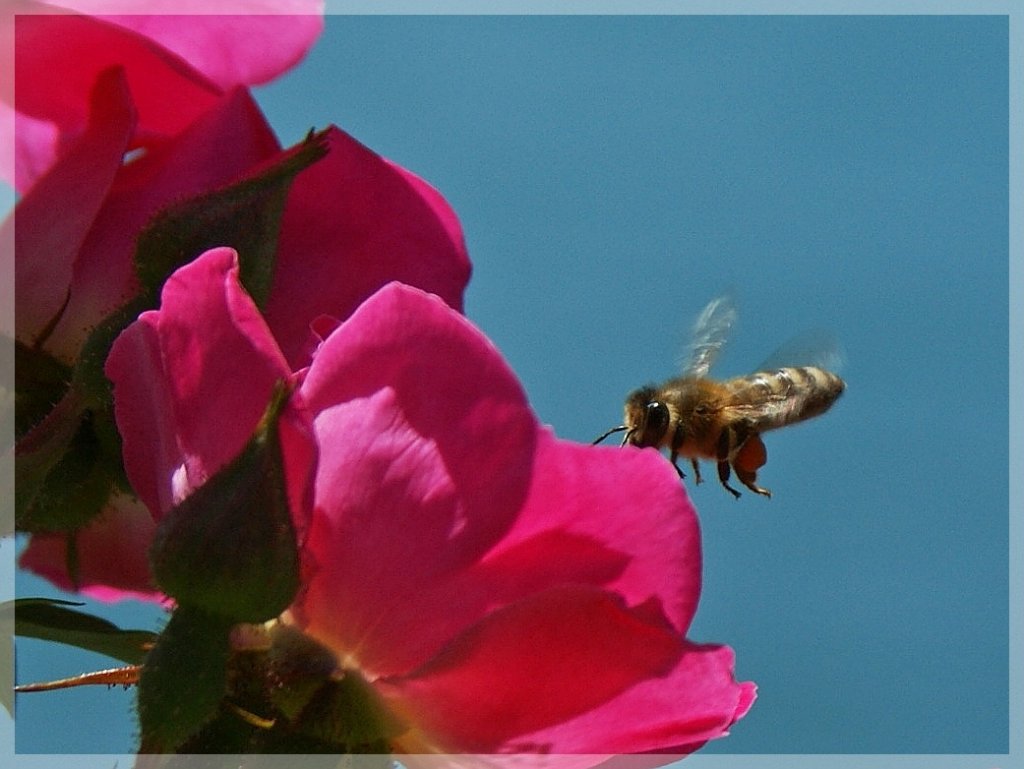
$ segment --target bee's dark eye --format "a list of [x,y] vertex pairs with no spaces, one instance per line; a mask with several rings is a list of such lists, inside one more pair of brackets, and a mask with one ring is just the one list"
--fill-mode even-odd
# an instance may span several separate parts
[[646,404],[644,424],[640,438],[640,445],[657,445],[663,437],[669,426],[670,416],[668,408],[664,403],[653,401]]

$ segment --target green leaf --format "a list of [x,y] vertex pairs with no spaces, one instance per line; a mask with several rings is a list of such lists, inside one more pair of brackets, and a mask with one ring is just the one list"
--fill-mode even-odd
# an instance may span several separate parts
[[227,667],[231,622],[198,609],[179,606],[145,660],[139,683],[138,706],[141,731],[140,753],[166,753],[174,751],[216,716],[227,688]]
[[155,633],[142,630],[125,630],[104,619],[70,608],[82,604],[41,598],[31,598],[0,603],[0,617],[3,623],[12,622],[15,635],[60,643],[98,653],[131,664],[140,664],[145,657],[148,647],[154,643],[157,637]]
[[135,257],[136,272],[143,286],[154,295],[174,270],[212,247],[231,246],[239,253],[242,284],[260,307],[264,304],[270,289],[281,219],[290,186],[297,174],[324,156],[327,152],[326,133],[314,134],[255,175],[220,189],[201,194],[169,206],[154,217],[139,237]]
[[299,556],[286,487],[286,479],[276,423],[289,395],[281,385],[260,425],[240,455],[165,515],[158,527],[149,553],[152,571],[159,587],[182,605],[196,606],[238,622],[260,622],[278,616],[291,602],[299,586]]

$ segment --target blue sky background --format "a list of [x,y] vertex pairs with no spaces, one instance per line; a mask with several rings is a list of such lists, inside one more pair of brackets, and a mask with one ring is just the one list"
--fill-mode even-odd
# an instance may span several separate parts
[[[757,681],[760,697],[747,717],[705,753],[1005,753],[1008,749],[1008,22],[998,16],[335,17],[303,66],[256,94],[285,145],[330,122],[438,186],[460,215],[474,264],[466,313],[501,349],[521,379],[538,416],[564,438],[587,442],[620,420],[622,399],[634,387],[673,375],[693,319],[708,300],[728,289],[738,300],[741,320],[717,370],[723,376],[747,373],[791,335],[813,328],[830,329],[844,344],[848,390],[829,415],[767,437],[769,460],[758,477],[776,496],[733,500],[713,479],[691,491],[703,523],[706,583],[691,638],[733,646],[739,678]],[[131,692],[100,689],[18,697],[18,752],[131,752]],[[107,665],[106,659],[19,639],[19,681],[53,678]],[[147,606],[93,607],[122,624],[155,629],[159,615]],[[51,587],[20,575],[18,594],[58,595]]]

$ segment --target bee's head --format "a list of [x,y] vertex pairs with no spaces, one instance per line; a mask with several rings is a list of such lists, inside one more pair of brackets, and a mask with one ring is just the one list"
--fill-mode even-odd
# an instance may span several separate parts
[[635,390],[628,396],[624,408],[624,423],[607,431],[595,440],[594,444],[599,443],[612,434],[618,432],[626,432],[621,445],[629,444],[641,447],[656,446],[660,445],[669,426],[670,420],[670,412],[666,404],[656,400],[657,390],[652,385]]
[[627,427],[627,433],[623,442],[642,447],[660,445],[669,427],[670,421],[670,413],[667,405],[656,399],[657,392],[654,387],[648,386],[634,391],[628,396],[624,408],[624,420]]

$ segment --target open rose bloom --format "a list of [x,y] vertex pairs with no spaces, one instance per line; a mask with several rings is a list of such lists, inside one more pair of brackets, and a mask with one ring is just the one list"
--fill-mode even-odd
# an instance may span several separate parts
[[[561,440],[537,420],[520,385],[496,348],[460,312],[470,267],[458,219],[438,192],[413,174],[381,158],[336,128],[324,133],[327,155],[297,174],[286,195],[267,290],[256,300],[246,283],[243,251],[222,243],[196,250],[162,281],[151,305],[124,324],[103,359],[130,492],[112,490],[101,513],[73,532],[35,530],[21,563],[63,587],[109,600],[132,596],[176,604],[169,628],[238,629],[243,591],[256,595],[243,622],[308,639],[321,666],[299,676],[311,693],[300,705],[275,699],[302,664],[275,667],[262,715],[247,706],[226,714],[215,686],[213,707],[179,732],[148,731],[164,716],[151,693],[166,683],[173,632],[166,631],[145,664],[140,689],[143,745],[192,752],[220,747],[209,724],[221,716],[252,731],[251,745],[294,745],[297,736],[340,750],[387,750],[422,756],[540,754],[578,757],[567,764],[590,765],[622,753],[685,754],[726,733],[754,701],[754,685],[735,681],[731,648],[687,640],[701,585],[700,535],[695,511],[671,466],[654,451],[585,446]],[[179,49],[171,20],[121,27],[87,17],[61,17],[61,24],[86,25],[94,42],[117,38],[127,65],[93,67],[87,84],[68,82],[65,106],[30,103],[14,175],[26,191],[17,211],[18,342],[73,367],[92,329],[141,291],[132,252],[139,233],[168,206],[257,173],[283,154],[245,89],[222,86],[238,81],[236,57],[226,54],[189,75],[173,96],[192,112],[166,115],[146,97],[159,78],[173,78],[206,48],[192,40]],[[261,544],[246,523],[224,530],[223,510],[210,500],[244,500],[241,510],[254,524],[281,508],[285,516],[270,528],[294,550],[296,586],[281,604],[260,615],[259,586],[291,567],[245,558]],[[186,584],[191,570],[217,572],[220,552],[240,557],[239,593]],[[247,456],[260,457],[271,502],[250,501],[241,474]],[[165,560],[183,535],[191,544],[179,569]],[[315,709],[340,691],[350,698],[342,712]],[[297,26],[284,40],[307,46],[309,27]],[[42,39],[54,31],[35,21],[25,28]],[[169,680],[187,687],[192,667]],[[127,164],[122,157],[138,146],[146,152]],[[285,51],[272,59],[284,66],[297,58]],[[163,65],[132,64],[154,53]],[[366,728],[335,727],[350,717]],[[97,46],[74,50],[102,59]],[[75,547],[73,574],[66,554]]]
[[[327,336],[306,370],[291,373],[264,320],[238,284],[234,251],[220,249],[206,253],[167,282],[160,311],[146,313],[119,338],[108,360],[125,447],[134,488],[148,489],[154,516],[235,451],[244,437],[235,427],[247,407],[254,423],[278,378],[297,382],[292,404],[309,418],[317,450],[311,510],[297,515],[304,561],[302,587],[285,617],[335,654],[338,676],[358,676],[401,725],[392,747],[411,752],[607,754],[650,751],[687,752],[726,731],[751,706],[754,686],[733,680],[733,654],[727,647],[697,645],[684,638],[699,597],[701,560],[697,518],[675,474],[656,453],[583,446],[559,440],[537,422],[516,379],[492,345],[463,317],[435,296],[396,282],[384,286]],[[305,479],[306,451],[293,463],[283,450],[292,478]]]

